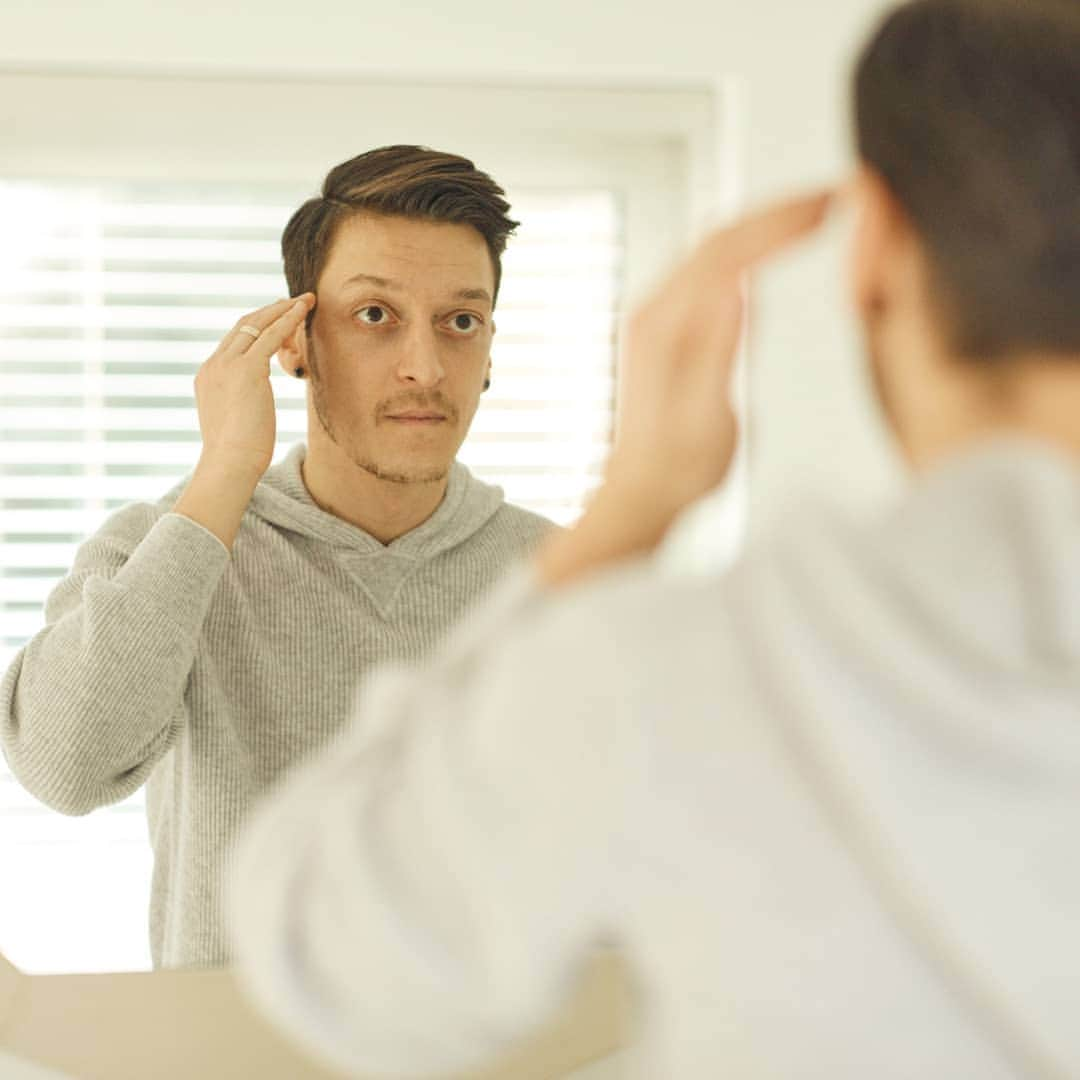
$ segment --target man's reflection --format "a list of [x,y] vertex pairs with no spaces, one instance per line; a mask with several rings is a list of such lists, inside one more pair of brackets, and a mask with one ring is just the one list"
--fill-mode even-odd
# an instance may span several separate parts
[[[17,655],[0,686],[0,729],[4,753],[19,782],[51,808],[77,816],[123,799],[147,782],[150,832],[155,856],[149,919],[154,966],[219,965],[228,959],[222,928],[221,882],[227,850],[251,803],[282,771],[331,741],[342,725],[365,673],[378,662],[417,659],[509,562],[534,546],[551,523],[505,502],[499,489],[479,482],[455,458],[490,379],[494,310],[506,240],[516,226],[500,186],[462,157],[399,145],[367,152],[331,170],[320,193],[297,210],[282,236],[289,297],[242,317],[202,367],[195,381],[203,450],[191,477],[155,504],[132,504],[115,513],[79,550],[72,570],[46,601],[46,627]],[[269,371],[274,354],[290,376],[308,381],[308,439],[271,467],[277,427]]]

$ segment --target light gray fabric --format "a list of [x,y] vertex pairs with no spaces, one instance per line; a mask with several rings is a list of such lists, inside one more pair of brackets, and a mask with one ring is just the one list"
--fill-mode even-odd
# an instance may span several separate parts
[[0,686],[0,732],[4,754],[18,780],[41,801],[65,814],[82,814],[124,798],[146,782],[149,825],[155,855],[151,904],[151,945],[155,966],[216,965],[228,959],[221,924],[221,878],[227,849],[253,799],[282,772],[331,740],[343,725],[363,676],[380,661],[420,658],[448,626],[551,527],[547,519],[504,503],[501,489],[479,482],[460,463],[453,466],[444,500],[428,521],[388,545],[317,507],[303,485],[303,444],[267,472],[255,493],[231,554],[216,537],[186,517],[169,512],[183,484],[156,503],[125,506],[79,549],[72,572],[47,599],[45,628],[17,655]]
[[277,1023],[329,1060],[364,1074],[422,1075],[468,1068],[551,1014],[591,942],[614,939],[626,952],[646,1012],[633,1058],[635,1078],[1046,1080],[1080,1076],[1080,867],[1074,854],[1080,829],[1080,468],[1047,446],[1009,437],[969,449],[923,477],[885,520],[859,524],[815,506],[791,513],[778,536],[726,575],[670,581],[640,563],[549,596],[521,572],[456,632],[431,666],[374,676],[343,743],[296,774],[253,816],[237,857],[231,910],[238,972],[248,991]]

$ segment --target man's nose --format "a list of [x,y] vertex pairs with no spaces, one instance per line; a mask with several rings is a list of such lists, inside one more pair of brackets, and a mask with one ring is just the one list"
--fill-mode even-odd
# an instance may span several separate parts
[[439,345],[436,328],[428,326],[417,326],[404,342],[404,350],[397,366],[398,377],[425,389],[436,386],[443,380],[445,373],[439,355]]

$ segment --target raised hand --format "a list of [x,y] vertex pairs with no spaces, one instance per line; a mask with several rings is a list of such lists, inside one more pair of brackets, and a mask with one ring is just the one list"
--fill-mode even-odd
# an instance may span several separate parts
[[627,322],[622,359],[618,432],[603,483],[577,527],[553,537],[538,555],[539,577],[549,584],[565,583],[599,567],[654,549],[682,509],[724,481],[737,441],[737,426],[731,400],[732,369],[744,323],[745,276],[755,265],[810,233],[823,221],[832,194],[824,192],[769,208],[709,235],[632,314]]
[[745,274],[757,264],[805,236],[822,222],[830,195],[823,193],[774,206],[708,236],[632,314],[628,322],[621,375],[619,429],[607,471],[608,482],[648,491],[656,512],[672,516],[723,481],[736,447],[736,424],[731,402],[732,369],[744,323]]
[[273,356],[304,319],[314,302],[314,295],[310,293],[290,300],[281,300],[242,317],[200,369],[195,380],[195,393],[203,442],[203,460],[238,471],[250,471],[256,481],[270,465],[275,447],[276,415],[270,380],[270,363]]
[[196,374],[195,391],[204,449],[192,478],[173,510],[197,522],[231,548],[256,485],[272,461],[276,435],[276,413],[270,379],[270,360],[289,336],[296,331],[316,301],[313,293],[289,300],[282,300],[242,317]]

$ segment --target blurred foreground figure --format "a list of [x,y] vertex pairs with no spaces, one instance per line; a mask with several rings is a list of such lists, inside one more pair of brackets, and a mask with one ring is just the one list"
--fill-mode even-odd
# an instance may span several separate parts
[[808,508],[728,575],[679,583],[659,579],[646,560],[681,509],[724,479],[736,440],[728,380],[741,324],[744,271],[813,231],[826,214],[827,196],[795,200],[709,237],[628,322],[620,435],[602,489],[576,529],[554,537],[426,666],[385,672],[365,689],[354,725],[327,755],[303,768],[258,812],[239,850],[232,880],[233,941],[243,984],[271,1018],[325,1060],[369,1074],[418,1075],[474,1065],[551,1013],[596,941],[620,945],[641,995],[635,1074],[645,1078],[1003,1078],[1080,1076],[1080,870],[1073,855],[1080,811],[1080,14],[1075,1],[920,0],[895,10],[863,53],[854,86],[860,168],[852,187],[859,217],[851,280],[879,398],[915,476],[906,499],[884,519],[856,525]]

